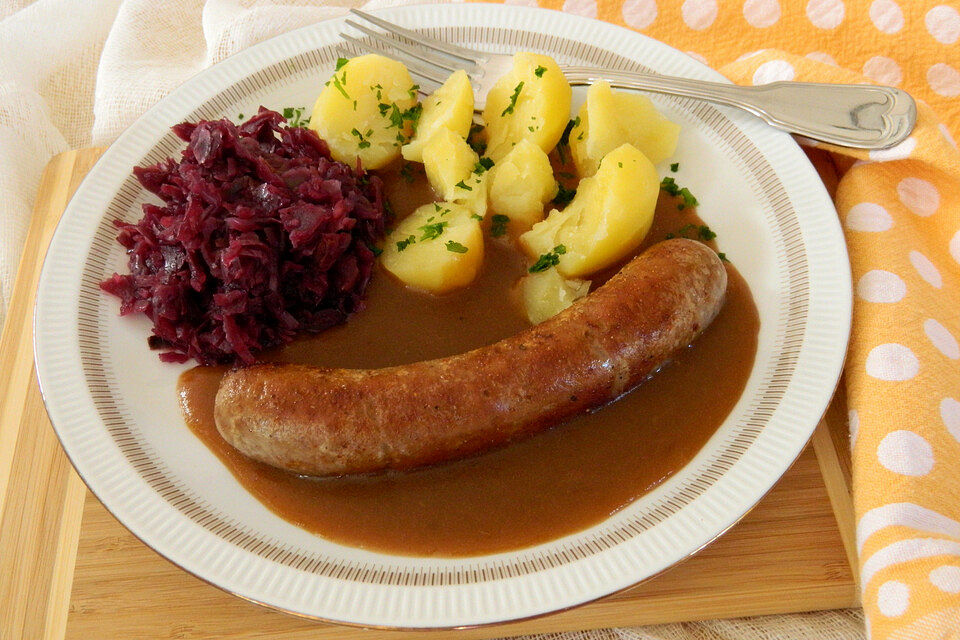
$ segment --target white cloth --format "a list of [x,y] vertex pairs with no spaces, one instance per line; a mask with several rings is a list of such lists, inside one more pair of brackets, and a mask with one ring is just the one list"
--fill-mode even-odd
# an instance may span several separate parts
[[[0,0],[0,313],[1,327],[42,171],[53,155],[71,148],[108,144],[145,110],[190,76],[243,48],[283,32],[344,13],[346,7],[361,4],[355,0],[327,0],[323,3],[295,0]],[[858,640],[864,637],[862,613],[858,610],[654,626],[642,628],[554,634],[536,637],[545,640]],[[372,0],[366,8],[406,3],[410,0]]]

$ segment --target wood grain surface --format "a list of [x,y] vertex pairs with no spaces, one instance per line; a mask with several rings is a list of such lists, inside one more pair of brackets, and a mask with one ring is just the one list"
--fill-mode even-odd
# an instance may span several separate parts
[[67,200],[102,150],[88,149],[65,153],[52,161],[43,180],[0,346],[0,559],[0,638],[345,638],[409,638],[424,635],[434,639],[500,637],[531,633],[856,606],[858,595],[851,565],[853,536],[846,437],[846,410],[841,393],[833,402],[809,447],[769,495],[730,532],[688,561],[639,586],[571,611],[514,624],[460,631],[417,634],[355,629],[303,620],[263,608],[230,595],[182,571],[153,552],[122,527],[82,485],[59,446],[42,405],[32,360],[32,311],[41,258]]

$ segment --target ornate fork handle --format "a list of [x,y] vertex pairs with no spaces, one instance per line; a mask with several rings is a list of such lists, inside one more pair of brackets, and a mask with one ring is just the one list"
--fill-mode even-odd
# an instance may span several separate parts
[[912,97],[903,90],[884,86],[787,82],[778,82],[755,86],[742,86],[587,67],[570,66],[563,69],[571,85],[584,85],[602,79],[617,87],[688,97],[741,108],[754,114],[773,126],[789,132],[843,146],[873,149],[887,148],[904,140],[912,131],[916,118],[916,104]]

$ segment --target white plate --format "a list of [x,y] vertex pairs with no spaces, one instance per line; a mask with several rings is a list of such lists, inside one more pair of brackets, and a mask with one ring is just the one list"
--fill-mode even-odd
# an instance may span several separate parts
[[[153,198],[131,176],[131,168],[177,154],[182,145],[167,129],[178,121],[252,114],[260,104],[275,107],[309,105],[333,67],[342,20],[334,20],[298,30],[247,49],[189,80],[144,115],[113,144],[83,182],[60,221],[42,272],[35,316],[37,369],[50,417],[66,452],[91,490],[128,529],[159,553],[195,575],[239,596],[296,614],[353,624],[421,628],[486,624],[538,615],[590,601],[648,578],[697,551],[739,520],[774,484],[802,450],[829,401],[842,366],[849,330],[852,291],[846,252],[834,207],[809,162],[790,138],[741,113],[683,99],[656,99],[657,104],[683,127],[675,159],[682,164],[677,179],[701,199],[700,214],[717,233],[720,244],[748,280],[761,316],[758,357],[743,397],[725,423],[692,462],[657,489],[593,528],[549,543],[509,553],[454,559],[396,557],[335,544],[280,519],[245,491],[215,456],[183,425],[174,389],[181,367],[162,363],[144,345],[150,329],[144,319],[118,318],[118,301],[98,290],[98,281],[126,268],[123,248],[115,241],[111,218],[138,219],[140,204]],[[672,48],[622,28],[557,12],[486,4],[409,6],[382,11],[386,18],[456,42],[502,52],[524,49],[548,52],[561,62],[654,70],[675,75],[720,81],[720,75]]]

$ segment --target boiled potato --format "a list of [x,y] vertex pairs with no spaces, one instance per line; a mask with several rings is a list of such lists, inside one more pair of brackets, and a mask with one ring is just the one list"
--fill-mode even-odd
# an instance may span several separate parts
[[590,288],[589,280],[573,279],[565,279],[554,269],[548,269],[541,272],[528,274],[520,280],[518,286],[523,307],[529,321],[533,324],[537,324],[557,314],[570,306],[578,299],[588,295]]
[[466,192],[462,187],[458,190],[457,184],[467,180],[479,161],[479,157],[467,143],[464,137],[447,129],[437,132],[423,148],[423,163],[428,182],[439,198],[446,200],[452,200]]
[[429,292],[439,294],[467,285],[474,280],[482,265],[484,253],[483,236],[480,223],[465,206],[449,202],[440,202],[421,206],[401,221],[387,239],[381,259],[384,268],[408,286]]
[[329,146],[333,158],[354,167],[358,158],[366,170],[380,168],[399,158],[401,147],[411,135],[417,115],[417,90],[403,63],[378,55],[370,54],[351,59],[335,72],[318,97],[311,116],[310,126]]
[[561,275],[570,278],[591,274],[614,263],[636,249],[650,229],[659,192],[659,177],[654,167],[644,154],[631,145],[625,144],[605,155],[596,174],[580,181],[576,195],[563,211],[553,210],[545,220],[536,224],[519,238],[521,246],[530,257],[535,259],[561,245],[565,250],[559,257],[557,268]]
[[448,129],[441,129],[423,146],[423,164],[428,181],[434,191],[440,199],[457,202],[465,205],[474,213],[482,217],[486,214],[487,198],[487,189],[486,170],[479,163],[479,157],[462,136]]
[[655,165],[674,154],[681,127],[662,116],[647,97],[634,93],[613,91],[608,83],[599,80],[589,88],[586,101],[579,112],[569,136],[571,152],[579,174],[584,177],[593,175],[605,155],[623,144],[628,143],[640,150]]
[[540,147],[524,138],[491,169],[489,181],[489,205],[496,213],[510,217],[511,231],[525,231],[544,218],[544,205],[557,195],[558,188],[548,156]]
[[471,84],[465,71],[459,70],[451,75],[442,86],[425,99],[422,103],[422,112],[414,135],[411,141],[402,147],[401,151],[404,158],[409,161],[423,162],[423,147],[438,130],[447,129],[466,139],[472,123],[474,105]]
[[486,125],[487,143],[487,154],[496,161],[503,157],[521,140],[526,139],[537,145],[545,152],[551,151],[557,144],[569,119],[572,93],[570,86],[556,62],[550,57],[534,53],[518,52],[513,57],[513,66],[507,74],[500,78],[488,94],[483,116]]

